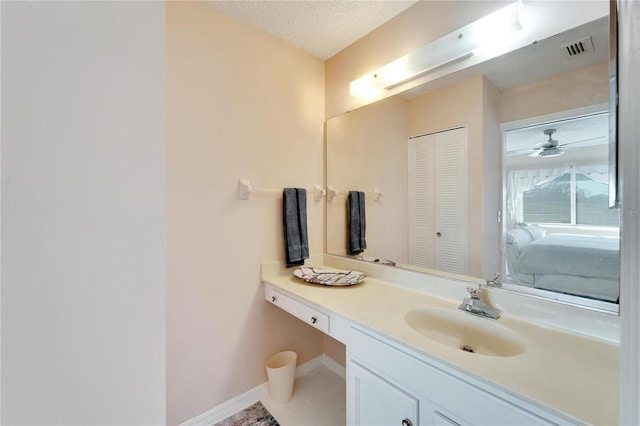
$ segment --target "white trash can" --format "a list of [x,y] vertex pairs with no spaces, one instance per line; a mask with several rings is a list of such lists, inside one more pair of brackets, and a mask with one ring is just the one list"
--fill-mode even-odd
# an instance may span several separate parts
[[268,378],[268,385],[270,396],[275,402],[284,403],[290,400],[292,396],[295,376],[295,372],[297,360],[297,353],[293,351],[283,351],[270,356],[265,362]]

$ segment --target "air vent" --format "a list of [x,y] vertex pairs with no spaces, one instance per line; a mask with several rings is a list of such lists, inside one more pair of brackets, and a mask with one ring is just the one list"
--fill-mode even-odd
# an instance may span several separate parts
[[570,57],[574,57],[588,52],[594,51],[594,48],[592,40],[590,36],[588,36],[581,39],[561,46],[562,49],[565,54]]

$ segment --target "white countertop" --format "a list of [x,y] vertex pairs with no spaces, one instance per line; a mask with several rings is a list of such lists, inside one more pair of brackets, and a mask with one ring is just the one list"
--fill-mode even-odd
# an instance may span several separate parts
[[496,357],[471,354],[429,339],[407,325],[404,319],[405,313],[412,309],[434,307],[457,309],[459,303],[395,285],[369,276],[359,285],[343,287],[331,287],[306,283],[292,276],[293,269],[284,271],[277,268],[267,268],[263,266],[263,280],[282,290],[319,307],[329,314],[333,313],[372,330],[454,368],[488,382],[535,404],[550,408],[590,424],[611,425],[617,424],[618,399],[618,370],[619,348],[616,344],[515,318],[504,313],[496,322],[514,332],[525,341],[526,349],[521,355],[508,357]]

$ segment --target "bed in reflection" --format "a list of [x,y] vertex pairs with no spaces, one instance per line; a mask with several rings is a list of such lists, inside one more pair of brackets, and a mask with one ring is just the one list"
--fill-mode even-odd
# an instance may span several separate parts
[[506,231],[506,242],[507,273],[513,283],[535,288],[612,302],[617,302],[619,297],[619,238],[598,236],[563,234],[546,234],[544,229],[534,224],[520,224],[513,229]]

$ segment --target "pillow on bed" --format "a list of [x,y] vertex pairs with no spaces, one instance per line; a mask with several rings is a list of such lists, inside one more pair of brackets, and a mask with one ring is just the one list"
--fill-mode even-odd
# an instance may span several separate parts
[[523,228],[526,231],[530,234],[534,241],[545,236],[546,234],[546,230],[535,224],[530,224]]
[[532,234],[525,229],[518,228],[510,230],[506,233],[506,240],[507,244],[511,245],[513,253],[516,257],[520,255],[522,251],[530,242],[534,241]]

